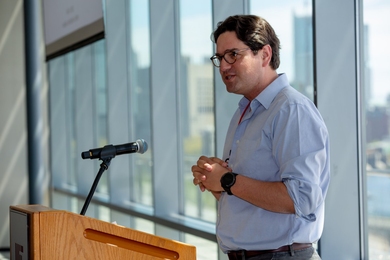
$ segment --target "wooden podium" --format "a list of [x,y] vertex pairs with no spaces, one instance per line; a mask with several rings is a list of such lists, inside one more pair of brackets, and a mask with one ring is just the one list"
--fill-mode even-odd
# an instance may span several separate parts
[[12,260],[54,260],[52,259],[64,260],[77,259],[100,260],[122,259],[131,260],[170,259],[189,260],[196,259],[196,249],[194,246],[131,229],[92,218],[61,210],[56,210],[40,205],[19,205],[17,206],[10,206],[10,252]]

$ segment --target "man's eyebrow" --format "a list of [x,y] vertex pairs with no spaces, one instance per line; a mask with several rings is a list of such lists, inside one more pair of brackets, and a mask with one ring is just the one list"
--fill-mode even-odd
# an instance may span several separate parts
[[228,49],[224,51],[223,55],[218,53],[215,53],[216,56],[222,56],[227,53],[230,52],[237,50],[239,49],[237,48],[231,48],[233,49]]

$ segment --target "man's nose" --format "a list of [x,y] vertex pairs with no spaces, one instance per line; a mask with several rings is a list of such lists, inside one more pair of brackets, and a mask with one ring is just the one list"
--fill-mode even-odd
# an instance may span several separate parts
[[225,59],[222,59],[220,62],[220,71],[223,72],[231,68],[232,64],[229,64],[228,61],[227,63]]

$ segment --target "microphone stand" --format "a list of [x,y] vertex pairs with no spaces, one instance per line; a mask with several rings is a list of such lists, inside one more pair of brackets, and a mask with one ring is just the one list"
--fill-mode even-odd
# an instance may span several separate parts
[[94,193],[96,189],[100,179],[104,171],[108,169],[110,165],[111,159],[115,157],[116,153],[116,148],[112,145],[105,145],[100,153],[99,160],[102,160],[102,163],[100,164],[100,168],[95,179],[88,195],[82,209],[80,213],[80,215],[85,215],[86,212]]

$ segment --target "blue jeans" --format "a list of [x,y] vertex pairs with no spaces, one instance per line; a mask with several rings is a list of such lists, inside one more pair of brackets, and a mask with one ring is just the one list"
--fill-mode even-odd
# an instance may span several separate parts
[[289,252],[278,252],[266,254],[261,255],[248,258],[245,260],[321,260],[321,259],[317,252],[313,247],[309,247],[309,248],[298,250],[294,250],[293,253]]

